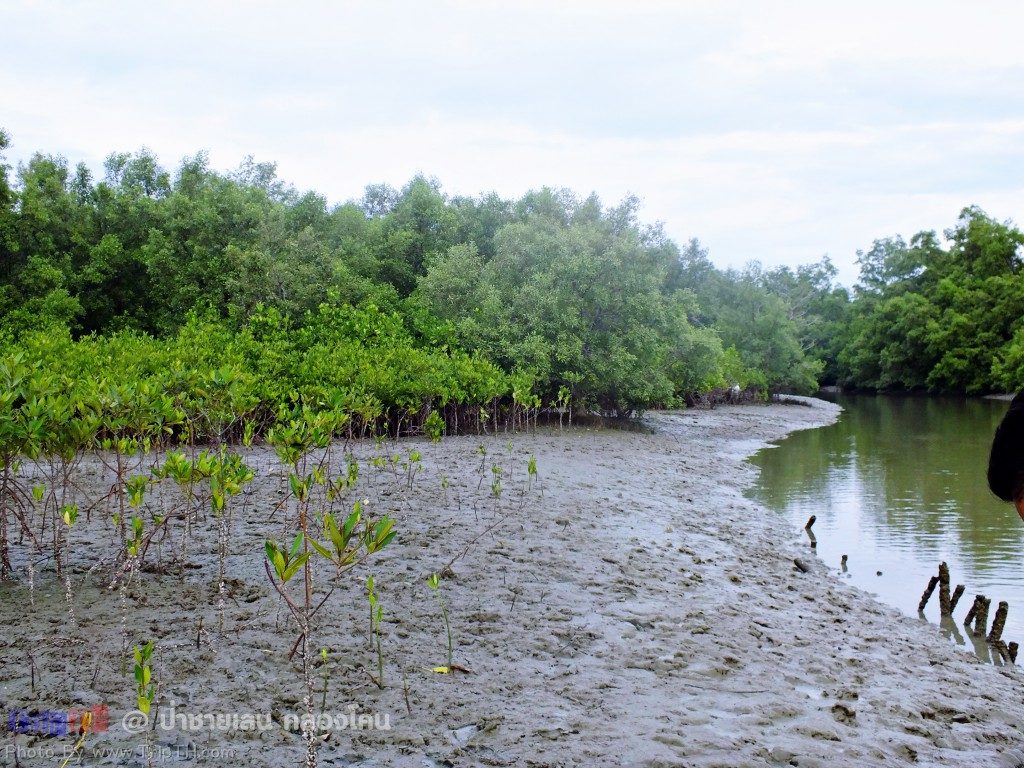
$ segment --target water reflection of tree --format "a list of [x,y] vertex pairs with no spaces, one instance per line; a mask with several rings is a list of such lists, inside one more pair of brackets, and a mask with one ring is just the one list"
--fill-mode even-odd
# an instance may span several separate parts
[[755,462],[762,468],[757,497],[773,507],[798,511],[795,507],[808,506],[808,514],[826,515],[836,493],[847,493],[856,486],[862,524],[884,529],[884,537],[900,548],[911,548],[928,556],[955,552],[981,572],[1020,558],[1024,532],[1012,508],[993,499],[984,480],[990,438],[1006,407],[1004,403],[956,398],[877,396],[853,396],[839,399],[846,409],[838,422],[831,427],[797,433],[787,439],[785,449],[764,451]]

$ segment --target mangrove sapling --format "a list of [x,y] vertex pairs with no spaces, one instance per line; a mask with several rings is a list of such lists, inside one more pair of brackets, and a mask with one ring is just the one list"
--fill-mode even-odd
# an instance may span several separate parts
[[150,472],[157,481],[172,480],[177,488],[181,498],[180,505],[174,505],[169,509],[162,507],[160,524],[169,534],[173,521],[179,517],[183,519],[183,530],[181,548],[184,557],[192,513],[192,506],[195,496],[193,488],[196,481],[193,462],[181,451],[172,451],[165,454],[163,462],[152,467]]
[[230,510],[227,503],[229,499],[241,493],[243,489],[256,476],[250,467],[244,464],[238,454],[228,453],[222,445],[209,477],[211,510],[218,521],[218,578],[217,583],[218,601],[219,631],[223,635],[224,627],[225,589],[225,563],[228,551],[228,536],[231,523]]
[[[364,522],[362,515],[363,503],[357,500],[352,511],[339,528],[331,512],[322,515],[325,540],[322,544],[314,539],[304,542],[300,531],[288,551],[271,541],[266,542],[267,559],[265,567],[269,579],[282,598],[299,627],[301,634],[294,648],[301,646],[303,654],[308,653],[312,617],[324,606],[343,575],[386,547],[394,538],[393,522],[387,515],[373,521],[368,515]],[[316,606],[312,606],[310,592],[302,603],[288,595],[287,584],[301,568],[308,574],[310,567],[309,551],[305,544],[335,567],[336,583]],[[306,708],[312,722],[312,681],[309,664],[303,663],[303,670],[307,689]],[[317,741],[311,730],[305,732],[307,743],[307,760],[315,765]]]
[[323,691],[321,703],[321,713],[326,711],[329,684],[329,672],[330,674],[328,648],[324,646],[321,650],[321,657],[323,672]]
[[[304,701],[309,723],[313,720],[313,694],[312,661],[310,657],[310,624],[312,616],[320,606],[313,608],[313,575],[310,560],[310,495],[314,485],[326,484],[325,463],[330,458],[327,454],[318,466],[309,471],[309,454],[314,448],[322,449],[328,446],[332,437],[348,418],[338,411],[313,411],[304,407],[287,418],[283,418],[269,430],[267,438],[281,461],[289,470],[289,487],[295,502],[297,532],[288,558],[284,557],[282,550],[268,540],[266,547],[268,560],[274,567],[282,584],[279,589],[267,565],[268,577],[288,606],[299,626],[300,636],[296,646],[301,648],[303,677],[306,691]],[[303,572],[303,594],[301,602],[292,601],[283,587],[300,568]],[[304,733],[307,749],[307,765],[313,768],[316,764],[317,742],[312,726],[308,724]]]
[[432,443],[438,443],[441,441],[445,426],[444,420],[440,416],[436,410],[432,410],[423,423],[423,430],[425,435],[430,439]]
[[409,456],[409,460],[407,466],[407,480],[406,487],[411,490],[414,479],[419,469],[419,465],[422,459],[422,454],[416,450],[411,450]]
[[137,459],[143,441],[141,437],[146,427],[139,388],[128,383],[120,386],[110,385],[99,394],[100,424],[101,433],[104,437],[99,442],[101,451],[97,454],[104,465],[114,473],[115,479],[107,495],[108,504],[112,504],[110,515],[118,529],[123,547],[128,535],[126,506],[127,502],[126,482],[128,475]]
[[[77,520],[79,511],[78,506],[74,504],[65,504],[62,510],[62,519],[67,529],[67,541],[66,550],[69,558],[71,546],[71,531],[74,524]],[[69,568],[64,569],[65,596],[68,610],[69,622],[71,626],[76,626],[76,619],[73,604],[73,594]]]
[[84,403],[80,403],[76,415],[70,403],[70,398],[56,398],[51,405],[54,424],[47,436],[43,446],[47,461],[50,496],[47,503],[53,512],[53,552],[59,578],[63,574],[63,570],[69,563],[62,553],[67,545],[63,534],[70,536],[69,509],[74,506],[74,518],[77,519],[78,507],[75,500],[72,476],[84,457],[85,449],[94,442],[100,419],[89,413]]
[[148,716],[156,697],[156,683],[152,681],[152,669],[150,661],[154,648],[154,641],[150,640],[143,645],[139,645],[134,648],[134,678],[136,682],[137,709]]
[[327,483],[327,490],[326,495],[327,501],[332,503],[331,510],[333,512],[333,502],[340,497],[344,498],[350,490],[354,489],[358,483],[360,467],[358,462],[352,454],[345,457],[346,463],[346,473],[340,476],[335,480]]
[[501,482],[501,478],[503,474],[503,469],[498,465],[496,464],[491,467],[492,474],[491,493],[496,500],[500,498],[502,489]]
[[[537,461],[535,456],[531,454],[528,460],[527,466],[528,482],[527,492],[529,492],[532,488],[532,484],[535,478],[538,478],[538,475]],[[538,479],[538,486],[541,491],[541,495],[543,498],[543,489]]]
[[129,643],[128,618],[128,584],[134,580],[140,551],[142,550],[144,538],[144,524],[142,518],[133,515],[131,526],[131,535],[125,546],[126,555],[125,570],[127,574],[127,579],[123,574],[115,577],[115,582],[111,584],[111,588],[119,582],[118,587],[121,615],[121,632],[122,640],[121,659],[122,673],[126,672]]
[[32,394],[32,385],[29,379],[35,368],[26,364],[22,353],[18,353],[0,361],[0,580],[12,579],[14,572],[10,557],[11,534],[10,523],[12,516],[19,525],[22,535],[28,535],[37,550],[41,547],[26,517],[29,504],[28,496],[19,477],[22,456],[30,458],[37,454],[44,432],[46,420],[31,417],[28,412]]
[[452,671],[453,666],[453,648],[452,635],[447,608],[440,590],[440,579],[437,573],[433,573],[427,580],[428,586],[435,596],[439,604],[447,636],[447,667],[436,669],[445,673]]
[[377,658],[377,677],[374,681],[381,690],[385,687],[383,664],[383,658],[380,629],[383,615],[383,609],[375,590],[374,577],[370,574],[367,578],[367,589],[370,612],[369,633],[371,649],[375,649]]
[[484,445],[480,444],[478,447],[477,452],[480,457],[480,463],[479,472],[480,476],[477,489],[479,491],[482,485],[483,480],[486,474],[486,461],[487,453]]
[[[152,707],[157,697],[157,685],[152,679],[152,668],[150,662],[154,649],[154,641],[150,640],[146,644],[136,646],[133,651],[134,659],[134,678],[136,683],[137,709],[149,718]],[[149,765],[153,766],[152,730],[148,728],[145,730],[146,748]]]
[[300,640],[302,648],[302,673],[306,692],[304,698],[307,722],[304,726],[304,737],[306,741],[306,766],[315,766],[317,761],[317,749],[316,736],[313,730],[313,688],[311,672],[311,661],[309,657],[309,640],[311,611],[309,591],[304,591],[305,601],[297,604],[287,593],[287,583],[303,568],[308,575],[308,562],[310,555],[301,530],[292,542],[291,548],[287,550],[268,540],[265,545],[267,559],[264,564],[270,581],[284,601],[300,629]]
[[569,423],[571,427],[571,410],[569,410],[569,405],[571,393],[568,387],[561,386],[558,391],[556,402],[559,414],[559,430],[562,431],[563,427],[563,415],[567,410],[569,413]]

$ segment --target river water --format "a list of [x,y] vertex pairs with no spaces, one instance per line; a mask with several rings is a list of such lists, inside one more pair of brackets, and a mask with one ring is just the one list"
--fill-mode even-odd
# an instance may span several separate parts
[[[751,496],[802,528],[811,514],[816,515],[817,555],[846,579],[911,616],[918,616],[917,606],[925,586],[941,560],[949,564],[952,584],[965,584],[966,590],[945,633],[950,640],[988,656],[983,643],[978,647],[959,625],[978,593],[991,598],[990,621],[1000,600],[1008,601],[1010,609],[1003,639],[1024,644],[1024,526],[1012,505],[1000,502],[987,489],[985,473],[992,434],[1007,407],[1006,401],[906,396],[839,395],[832,398],[845,409],[838,422],[832,426],[795,433],[773,447],[760,451],[752,460],[761,470]],[[928,621],[939,622],[938,588],[924,611]],[[841,556],[848,555],[847,572],[840,570]]]

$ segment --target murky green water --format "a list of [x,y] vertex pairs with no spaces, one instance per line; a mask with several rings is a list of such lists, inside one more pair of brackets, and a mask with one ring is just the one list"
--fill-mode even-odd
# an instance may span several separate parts
[[[952,584],[964,583],[967,591],[953,613],[958,627],[978,592],[992,599],[991,617],[999,600],[1008,600],[1010,608],[1004,639],[1024,643],[1024,526],[1012,505],[997,501],[987,489],[985,474],[991,436],[1008,405],[1002,401],[865,395],[834,398],[846,410],[834,426],[796,433],[752,459],[761,469],[759,481],[750,495],[787,516],[798,529],[814,514],[818,557],[838,570],[843,553],[849,556],[846,579],[915,617],[917,605],[930,576],[944,559],[950,566]],[[924,612],[929,620],[938,622],[938,589]],[[952,641],[972,645],[962,630],[948,633]]]

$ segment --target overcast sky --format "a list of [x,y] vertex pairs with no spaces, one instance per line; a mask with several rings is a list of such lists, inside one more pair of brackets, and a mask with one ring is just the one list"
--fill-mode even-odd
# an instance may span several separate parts
[[719,266],[799,264],[830,255],[846,285],[856,279],[855,252],[882,236],[950,227],[963,206],[976,203],[997,219],[1024,220],[1024,2],[693,2],[645,0],[410,2],[78,2],[0,0],[0,124],[14,139],[7,161],[15,163],[40,150],[99,168],[107,153],[149,147],[172,169],[185,156],[206,149],[215,168],[235,168],[245,155],[277,162],[279,175],[302,189],[314,188],[335,203],[358,197],[369,182],[400,186],[418,171],[438,178],[450,195],[494,190],[508,197],[545,185],[598,193],[608,205],[631,193],[643,200],[642,219],[662,221],[676,241],[699,237]]

